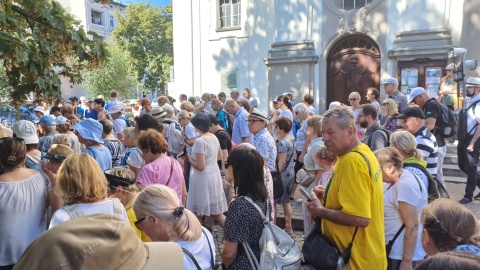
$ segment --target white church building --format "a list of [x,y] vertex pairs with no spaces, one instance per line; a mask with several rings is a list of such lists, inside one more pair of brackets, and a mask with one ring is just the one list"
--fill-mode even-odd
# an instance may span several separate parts
[[[467,59],[480,59],[480,1],[475,0],[248,0],[173,0],[174,64],[174,73],[169,84],[169,95],[185,94],[199,96],[203,93],[213,93],[226,92],[228,98],[230,88],[251,89],[253,96],[259,99],[261,108],[269,110],[273,98],[285,91],[293,91],[296,101],[301,101],[303,95],[310,93],[315,97],[315,106],[323,112],[329,102],[336,100],[348,104],[348,94],[353,91],[359,91],[365,104],[366,88],[373,87],[380,89],[384,98],[382,82],[389,77],[396,77],[399,81],[402,92],[408,94],[410,89],[417,86],[425,87],[432,96],[436,95],[440,78],[445,75],[445,67],[449,62],[447,51],[454,46],[467,49]],[[467,72],[467,76],[479,76],[479,68]]]

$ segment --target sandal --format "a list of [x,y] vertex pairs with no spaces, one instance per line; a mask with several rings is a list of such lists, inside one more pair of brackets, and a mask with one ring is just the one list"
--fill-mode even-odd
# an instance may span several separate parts
[[293,238],[294,234],[293,229],[289,230],[291,231],[284,230],[289,236]]

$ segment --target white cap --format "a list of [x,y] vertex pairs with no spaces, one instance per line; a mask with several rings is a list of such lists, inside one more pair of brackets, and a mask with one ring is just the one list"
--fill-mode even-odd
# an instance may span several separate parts
[[66,117],[62,116],[59,116],[55,118],[55,125],[69,124],[70,122]]
[[417,87],[413,88],[410,94],[408,101],[408,103],[412,103],[415,98],[420,95],[424,93],[425,93],[425,89],[421,87]]
[[37,144],[39,143],[39,139],[37,134],[37,130],[35,126],[32,122],[25,120],[19,120],[12,128],[13,133],[18,137],[24,140],[26,145],[27,144]]
[[43,107],[41,106],[36,106],[33,111],[36,112],[40,112],[44,114],[45,112]]
[[123,104],[121,105],[115,105],[109,108],[107,114],[109,115],[120,112],[123,112],[124,108]]

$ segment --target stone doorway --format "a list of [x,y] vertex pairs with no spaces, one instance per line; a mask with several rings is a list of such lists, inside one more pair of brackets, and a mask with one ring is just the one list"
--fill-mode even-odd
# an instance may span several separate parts
[[380,51],[377,44],[369,37],[362,35],[350,35],[337,41],[332,47],[327,58],[327,105],[334,100],[349,105],[348,98],[349,94],[354,91],[359,92],[362,98],[361,104],[367,103],[365,97],[367,92],[367,88],[372,87],[379,89],[380,83],[380,65],[381,58]]

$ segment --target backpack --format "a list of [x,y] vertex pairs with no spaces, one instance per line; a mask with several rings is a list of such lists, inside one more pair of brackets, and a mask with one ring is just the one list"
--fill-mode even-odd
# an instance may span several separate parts
[[271,223],[269,220],[270,215],[267,207],[267,215],[265,216],[263,212],[258,205],[257,205],[248,197],[242,197],[257,209],[263,219],[264,227],[259,243],[260,251],[260,261],[259,263],[247,242],[241,242],[253,270],[268,270],[272,269],[275,270],[280,269],[287,270],[300,269],[301,265],[301,256],[300,251],[294,240],[282,229]]
[[434,101],[435,102],[440,106],[441,110],[441,117],[438,118],[435,125],[438,130],[439,130],[442,137],[447,138],[454,136],[457,132],[458,128],[458,115],[455,115],[453,111],[448,108],[447,106],[442,103],[441,103]]
[[386,143],[384,147],[388,147],[390,144],[390,134],[393,132],[390,130],[388,130],[382,126],[377,126],[377,128],[376,128],[371,132],[367,138],[366,144],[370,147],[372,138],[374,133],[378,130],[379,130],[383,131],[386,135],[387,138]]
[[185,146],[185,144],[181,131],[176,128],[176,122],[172,122],[168,125],[166,133],[166,137],[168,144],[168,150],[173,156],[182,152]]
[[458,120],[458,127],[457,138],[460,142],[460,140],[465,140],[474,129],[478,126],[478,121],[471,131],[467,131],[467,112],[470,108],[474,111],[476,106],[480,101],[480,100],[477,101],[473,102],[468,108],[458,109],[454,112]]
[[117,118],[122,119],[126,122],[126,126],[129,127],[135,127],[135,124],[133,120],[129,118],[128,120],[125,116],[122,115]]
[[428,186],[427,190],[428,194],[428,201],[429,203],[439,198],[450,198],[449,194],[448,193],[442,183],[435,177],[430,174],[426,169],[426,168],[421,165],[417,163],[404,163],[402,168],[409,167],[413,167],[423,172],[426,176],[428,180]]

